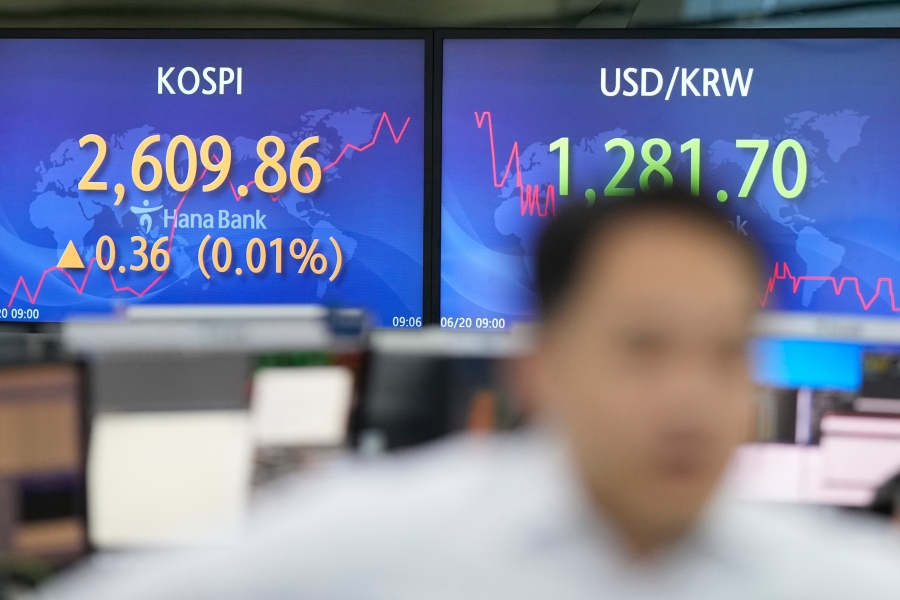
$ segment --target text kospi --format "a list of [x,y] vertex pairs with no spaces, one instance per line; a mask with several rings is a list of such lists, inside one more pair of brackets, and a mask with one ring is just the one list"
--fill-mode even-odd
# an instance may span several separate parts
[[242,68],[220,67],[214,67],[196,68],[188,66],[182,68],[176,72],[176,67],[158,67],[158,94],[177,94],[192,95],[198,92],[205,95],[224,94],[229,90],[237,95],[242,95]]

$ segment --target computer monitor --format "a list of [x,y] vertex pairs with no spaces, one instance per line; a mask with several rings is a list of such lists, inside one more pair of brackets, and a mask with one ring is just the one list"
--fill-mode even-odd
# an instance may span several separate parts
[[753,343],[754,376],[760,388],[752,443],[740,448],[735,456],[729,476],[739,495],[750,499],[863,506],[874,500],[876,489],[900,471],[900,343],[888,340],[808,339],[765,336]]
[[363,374],[359,403],[354,408],[350,422],[351,441],[361,453],[411,447],[464,431],[479,432],[514,429],[526,422],[526,410],[509,385],[509,361],[527,351],[523,340],[481,332],[461,332],[432,330],[416,333],[388,331],[374,332],[369,341],[369,353]]
[[214,31],[17,31],[0,32],[0,113],[4,114],[0,147],[0,321],[61,321],[88,313],[105,313],[133,304],[317,304],[367,308],[375,326],[409,328],[422,326],[426,123],[426,36],[418,32]]
[[348,420],[362,359],[359,351],[312,351],[155,353],[123,352],[93,356],[88,363],[91,423],[87,470],[88,539],[100,550],[180,546],[210,543],[240,533],[253,489],[341,452],[348,434]]
[[80,364],[67,362],[8,364],[0,366],[0,557],[36,560],[49,567],[58,566],[79,557],[87,550],[84,472],[86,450],[83,443],[86,429],[83,370]]
[[444,328],[503,330],[535,316],[535,251],[542,228],[564,205],[597,203],[672,186],[708,197],[738,234],[755,237],[763,245],[767,278],[760,290],[760,306],[797,315],[888,316],[900,310],[894,291],[895,277],[900,276],[900,206],[893,196],[900,182],[896,141],[899,122],[893,101],[900,93],[900,83],[886,73],[900,62],[900,42],[892,31],[574,31],[452,31],[438,36],[441,135],[440,150],[441,237],[440,318]]

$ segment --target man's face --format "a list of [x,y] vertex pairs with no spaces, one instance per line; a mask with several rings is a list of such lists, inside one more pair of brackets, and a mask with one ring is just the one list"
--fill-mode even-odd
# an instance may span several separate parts
[[746,437],[754,392],[747,366],[746,348],[757,295],[749,262],[719,234],[704,232],[701,225],[660,217],[622,225],[589,251],[578,280],[554,318],[545,325],[536,358],[539,400],[568,436],[592,496],[638,545],[674,538],[688,528],[711,495],[735,445]]

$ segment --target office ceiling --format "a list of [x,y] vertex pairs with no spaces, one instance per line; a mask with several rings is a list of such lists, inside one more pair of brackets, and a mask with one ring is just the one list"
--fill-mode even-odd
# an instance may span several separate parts
[[896,0],[456,0],[431,1],[420,0],[0,0],[0,26],[9,27],[394,27],[514,26],[535,27],[588,27],[611,28],[661,26],[753,27],[871,27],[900,26],[900,3]]

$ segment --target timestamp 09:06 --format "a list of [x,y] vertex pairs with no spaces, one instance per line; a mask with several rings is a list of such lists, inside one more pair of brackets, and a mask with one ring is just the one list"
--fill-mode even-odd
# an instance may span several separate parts
[[15,320],[36,320],[40,318],[40,311],[36,308],[29,308],[25,309],[21,308],[5,308],[0,308],[0,320],[8,319]]
[[489,318],[449,317],[442,317],[440,324],[442,328],[449,329],[471,329],[496,330],[502,330],[506,328],[506,322],[504,318]]
[[392,320],[392,326],[396,328],[421,328],[423,324],[423,320],[422,317],[405,317],[395,316]]

